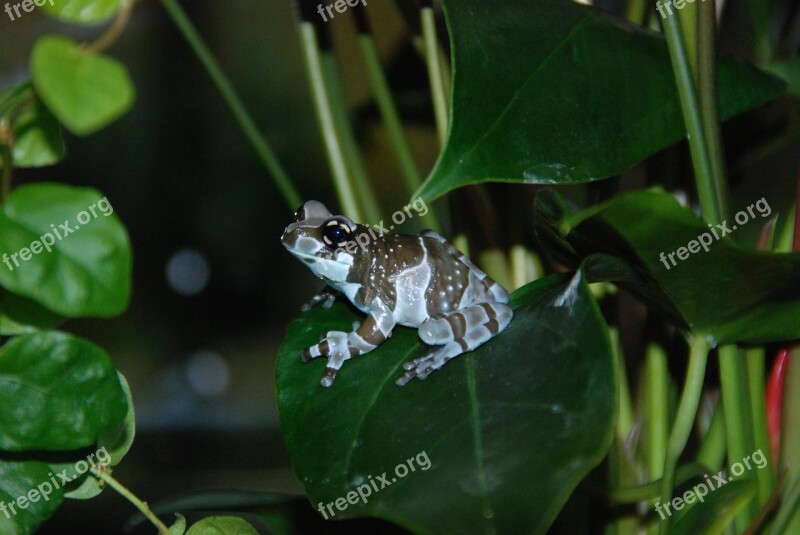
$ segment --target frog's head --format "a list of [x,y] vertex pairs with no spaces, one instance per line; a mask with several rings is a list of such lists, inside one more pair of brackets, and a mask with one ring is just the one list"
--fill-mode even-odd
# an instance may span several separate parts
[[341,283],[345,281],[350,268],[353,264],[353,256],[343,248],[353,240],[358,226],[346,217],[332,215],[322,203],[312,200],[307,202],[296,212],[296,221],[287,226],[281,238],[282,243],[288,250],[292,254],[307,265],[315,275],[327,281]]

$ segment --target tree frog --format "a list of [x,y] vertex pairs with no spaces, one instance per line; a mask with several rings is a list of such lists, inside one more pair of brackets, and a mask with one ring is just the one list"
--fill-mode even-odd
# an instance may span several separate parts
[[[418,336],[426,345],[439,346],[426,355],[404,364],[405,374],[395,382],[401,387],[414,378],[423,379],[456,356],[475,349],[505,329],[514,315],[508,304],[508,292],[484,273],[454,246],[436,232],[424,231],[418,236],[376,234],[371,228],[358,224],[341,215],[332,215],[321,202],[310,200],[296,212],[296,221],[287,226],[281,238],[282,244],[330,287],[344,295],[357,308],[368,315],[363,323],[356,322],[351,332],[331,331],[324,334],[320,342],[302,351],[302,359],[307,362],[320,357],[328,358],[326,370],[320,382],[323,387],[330,387],[344,362],[374,349],[387,339],[396,325],[418,328]],[[331,306],[335,296],[329,292],[315,296],[309,306],[323,302],[325,307]]]

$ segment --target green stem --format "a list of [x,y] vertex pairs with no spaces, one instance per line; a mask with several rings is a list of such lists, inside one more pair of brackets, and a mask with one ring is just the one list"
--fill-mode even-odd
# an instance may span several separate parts
[[688,138],[690,150],[701,209],[705,220],[711,223],[721,223],[724,218],[725,200],[727,196],[724,192],[726,187],[724,183],[718,184],[715,180],[714,169],[708,149],[708,142],[696,90],[682,36],[682,32],[678,17],[664,18],[664,30],[672,63]]
[[[675,471],[679,458],[685,447],[691,432],[698,407],[703,386],[709,348],[709,344],[705,337],[695,334],[691,341],[685,382],[674,423],[670,434],[665,458],[660,499],[663,504],[671,499],[672,495]],[[664,535],[668,534],[669,517],[667,517],[659,524],[659,533]]]
[[619,392],[617,426],[617,431],[618,439],[624,443],[634,424],[634,413],[627,376],[624,356],[622,350],[618,329],[614,327],[609,327],[609,331],[614,358]]
[[718,212],[723,219],[727,217],[729,206],[729,199],[724,158],[721,138],[718,106],[716,56],[715,52],[716,30],[716,9],[714,0],[710,0],[697,3],[697,55],[698,63],[697,86],[702,125],[706,141],[706,149],[709,157],[717,207]]
[[440,144],[443,148],[446,139],[449,121],[448,116],[447,92],[442,77],[442,65],[436,33],[435,18],[435,13],[432,7],[425,7],[420,10],[421,21],[425,46],[425,54],[429,77],[436,125]]
[[328,100],[334,120],[334,127],[341,146],[346,167],[353,185],[357,203],[360,209],[361,215],[357,221],[373,223],[378,222],[380,218],[379,206],[369,181],[360,150],[352,129],[344,97],[341,91],[341,85],[335,58],[333,52],[322,50],[321,57],[324,80],[328,95]]
[[727,448],[725,438],[725,416],[723,404],[720,402],[716,404],[707,432],[706,432],[699,451],[697,455],[697,462],[706,466],[710,471],[715,473],[720,471],[724,463]]
[[[791,489],[800,483],[800,347],[796,346],[791,348],[784,384],[781,432],[781,458],[777,471],[787,470],[786,480]],[[791,495],[785,495],[782,500],[779,515],[787,516],[785,533],[800,533],[800,510],[793,501]]]
[[646,422],[648,479],[652,481],[662,477],[666,455],[666,447],[669,430],[669,376],[666,352],[659,345],[651,344],[647,349],[645,367],[645,398],[647,418]]
[[109,474],[102,470],[93,467],[89,470],[94,476],[106,483],[135,506],[158,530],[160,535],[169,535],[169,528],[163,522],[162,523],[146,504]]
[[[745,361],[747,370],[748,388],[750,396],[750,410],[753,433],[753,452],[760,450],[764,455],[769,465],[773,468],[775,461],[772,457],[768,428],[766,418],[765,389],[766,380],[765,375],[765,348],[753,348],[745,350]],[[774,493],[776,482],[775,473],[773,469],[756,471],[759,486],[758,497],[758,505],[763,507]]]
[[291,211],[295,209],[301,204],[302,199],[272,150],[265,140],[260,134],[252,118],[244,106],[230,81],[219,66],[205,43],[179,4],[176,0],[161,0],[168,13],[201,62],[228,106],[247,139],[272,177]]
[[326,85],[321,56],[313,23],[300,21],[299,28],[302,49],[307,73],[311,87],[313,99],[318,120],[325,145],[334,184],[342,211],[346,215],[354,220],[362,222],[366,220],[357,202],[356,189],[349,175],[342,145],[335,125],[335,121]]
[[[735,345],[719,346],[719,364],[722,401],[725,408],[725,418],[729,465],[741,461],[753,451],[753,443],[751,439],[753,431],[750,410],[750,400],[744,356]],[[735,524],[738,532],[743,532],[757,511],[756,501],[750,501],[748,506],[742,508],[735,518]]]
[[[365,62],[371,86],[402,174],[410,194],[414,192],[422,185],[422,177],[414,159],[413,153],[407,138],[388,83],[384,74],[372,36],[362,33],[359,37],[359,43]],[[439,231],[440,227],[434,213],[431,208],[422,219],[423,223],[426,227]]]

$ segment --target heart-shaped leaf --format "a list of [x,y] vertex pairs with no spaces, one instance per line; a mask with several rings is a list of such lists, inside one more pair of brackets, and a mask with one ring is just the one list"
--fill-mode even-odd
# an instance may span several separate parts
[[[685,137],[685,129],[666,43],[661,35],[571,0],[444,0],[451,40],[454,72],[451,125],[446,146],[429,178],[415,195],[431,200],[458,187],[485,181],[528,183],[574,183],[600,179],[616,174]],[[725,119],[767,101],[783,92],[783,83],[741,62],[720,57],[718,83],[721,116]]]
[[60,332],[50,332],[25,335],[14,338],[0,349],[0,449],[12,451],[35,450],[69,450],[93,445],[104,432],[123,421],[128,409],[126,398],[111,360],[102,350],[90,343]]
[[84,24],[99,24],[104,22],[114,15],[118,10],[120,6],[120,0],[48,0],[41,8],[46,13],[65,22]]
[[[328,518],[371,516],[385,518],[420,533],[543,533],[580,480],[604,455],[610,443],[615,401],[615,382],[607,328],[581,272],[572,277],[554,276],[526,285],[511,297],[515,316],[507,330],[475,351],[458,357],[425,380],[398,387],[394,383],[402,374],[402,363],[425,354],[415,330],[397,327],[391,339],[372,352],[345,364],[331,389],[318,386],[325,364],[319,361],[308,364],[300,361],[300,349],[311,345],[327,330],[348,330],[359,316],[339,302],[329,310],[317,309],[302,314],[291,323],[279,357],[277,375],[278,403],[284,437],[295,469],[314,507]],[[358,490],[370,496],[360,499]]]
[[[563,263],[573,266],[583,265],[590,280],[610,280],[629,290],[680,327],[707,334],[717,343],[761,343],[800,338],[800,254],[783,254],[758,251],[736,244],[721,227],[712,228],[678,203],[672,195],[660,191],[650,190],[626,194],[572,215],[553,191],[543,191],[537,196],[536,207],[537,236],[550,253]],[[762,198],[737,213],[722,226],[735,233],[741,224],[758,225],[772,213],[766,200]]]
[[55,184],[40,183],[16,187],[0,211],[0,285],[22,296],[28,297],[64,316],[108,316],[118,314],[127,307],[130,291],[131,253],[127,232],[113,211],[112,205],[95,190]]
[[48,465],[37,461],[14,462],[0,459],[0,514],[0,534],[25,535],[32,534],[37,526],[50,517],[63,501],[63,492],[58,485],[58,478],[53,482]]
[[[13,118],[12,130],[14,137],[14,141],[12,153],[13,165],[17,167],[38,167],[51,165],[59,161],[64,156],[65,148],[58,122],[35,94],[32,86],[29,82],[25,82],[0,93],[0,118]],[[4,163],[0,159],[0,169]]]
[[134,89],[126,68],[114,59],[82,49],[77,43],[61,36],[44,36],[37,41],[31,56],[31,70],[36,90],[48,107],[67,128],[77,135],[88,135],[106,126],[127,111],[134,101]]

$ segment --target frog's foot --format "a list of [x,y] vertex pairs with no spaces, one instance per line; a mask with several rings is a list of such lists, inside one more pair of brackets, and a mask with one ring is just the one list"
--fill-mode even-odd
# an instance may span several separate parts
[[323,387],[328,387],[333,384],[336,374],[346,360],[348,360],[359,353],[352,345],[349,340],[350,333],[339,331],[330,331],[325,334],[323,340],[317,344],[303,350],[302,355],[302,361],[308,362],[316,358],[322,357],[327,358],[327,367],[322,379],[320,382]]
[[443,315],[434,316],[423,322],[419,329],[420,338],[427,344],[436,345],[446,344],[424,356],[405,363],[403,367],[407,372],[395,382],[401,387],[414,378],[424,380],[429,374],[443,366],[451,359],[461,354],[475,349],[505,329],[511,321],[513,313],[510,307],[502,303],[491,302],[477,304]]
[[329,309],[333,304],[337,296],[336,292],[328,288],[327,288],[310,299],[308,303],[304,304],[301,308],[301,311],[306,312],[321,302],[323,309]]

